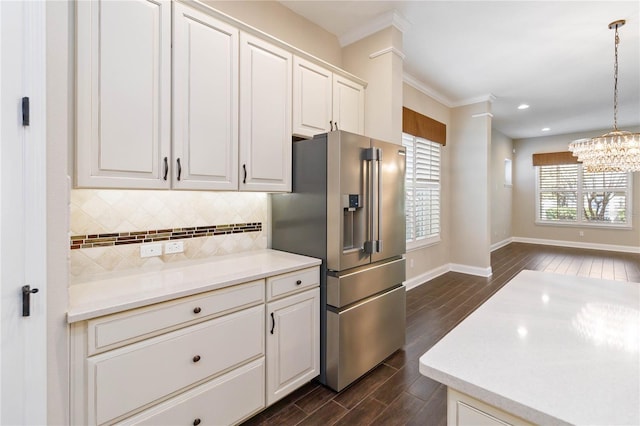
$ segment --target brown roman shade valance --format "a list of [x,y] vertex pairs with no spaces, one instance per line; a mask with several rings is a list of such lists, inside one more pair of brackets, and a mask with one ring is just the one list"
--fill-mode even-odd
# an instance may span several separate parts
[[541,153],[533,154],[533,165],[536,166],[561,165],[566,164],[579,164],[577,157],[573,156],[572,152],[567,151],[563,152]]
[[403,132],[438,143],[444,146],[446,145],[446,125],[433,119],[407,108],[403,107]]

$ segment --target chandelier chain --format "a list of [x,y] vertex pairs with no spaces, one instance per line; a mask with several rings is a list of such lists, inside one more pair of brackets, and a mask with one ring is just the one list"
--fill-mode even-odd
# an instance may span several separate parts
[[618,104],[617,100],[618,94],[618,49],[619,41],[618,28],[618,24],[615,27],[615,33],[614,66],[614,130],[616,131],[618,130],[617,125],[617,114]]

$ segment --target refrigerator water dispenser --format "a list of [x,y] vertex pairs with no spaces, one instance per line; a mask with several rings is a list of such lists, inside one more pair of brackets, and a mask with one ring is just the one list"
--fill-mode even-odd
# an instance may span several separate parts
[[363,213],[360,194],[343,194],[343,200],[342,204],[343,210],[343,251],[358,250],[362,248],[362,244],[364,240],[364,231],[360,225]]

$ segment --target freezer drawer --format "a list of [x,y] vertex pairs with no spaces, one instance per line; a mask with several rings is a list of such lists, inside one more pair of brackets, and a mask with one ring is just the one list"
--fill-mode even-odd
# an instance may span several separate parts
[[404,286],[400,286],[390,291],[371,298],[341,311],[327,311],[326,373],[326,385],[339,392],[405,344],[405,327],[406,321],[405,314],[406,296]]
[[352,272],[341,273],[327,276],[327,304],[337,308],[342,308],[360,300],[394,287],[403,282],[406,276],[405,265],[405,259],[401,258],[396,260],[371,266],[365,269],[358,269]]

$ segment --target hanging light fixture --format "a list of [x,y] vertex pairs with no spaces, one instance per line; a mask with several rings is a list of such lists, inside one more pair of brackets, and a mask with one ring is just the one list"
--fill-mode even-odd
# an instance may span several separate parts
[[585,167],[587,172],[600,172],[607,171],[630,172],[640,171],[640,133],[634,133],[618,130],[617,125],[618,66],[618,47],[619,43],[618,28],[625,24],[626,20],[618,20],[609,24],[609,29],[615,29],[615,53],[614,76],[614,127],[612,131],[601,136],[573,141],[569,145],[569,149]]

